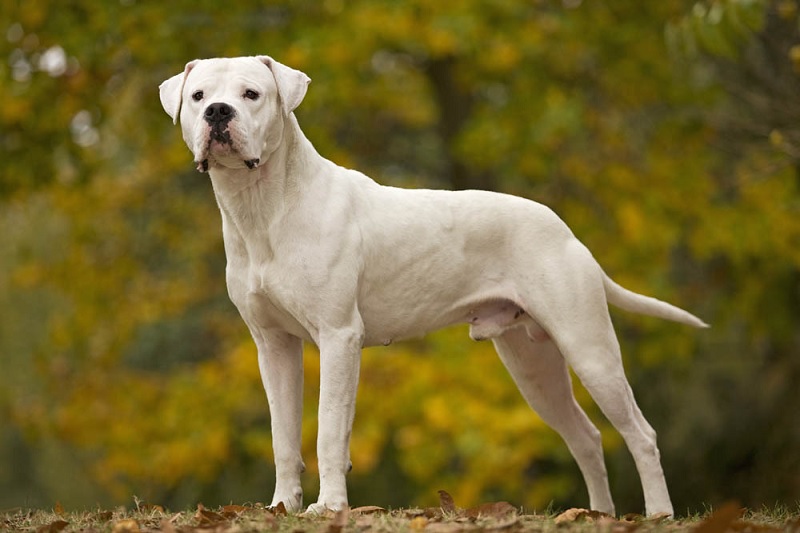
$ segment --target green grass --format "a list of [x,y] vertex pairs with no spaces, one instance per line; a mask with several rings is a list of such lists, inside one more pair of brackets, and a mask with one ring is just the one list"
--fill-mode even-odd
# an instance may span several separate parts
[[733,503],[702,514],[677,520],[663,517],[645,518],[633,515],[617,518],[599,513],[575,509],[563,513],[535,514],[522,513],[504,502],[480,506],[472,509],[441,508],[386,510],[375,507],[362,507],[323,516],[296,515],[270,511],[262,505],[231,505],[211,510],[200,506],[196,509],[175,512],[137,502],[135,508],[127,509],[64,512],[59,506],[52,510],[18,509],[0,512],[0,531],[28,531],[42,533],[85,531],[132,533],[149,531],[188,532],[215,531],[221,533],[257,532],[314,533],[371,532],[380,533],[418,532],[443,533],[460,531],[541,532],[603,531],[612,533],[693,531],[703,533],[743,532],[747,533],[800,532],[800,505],[794,508],[780,507],[755,511],[741,509]]

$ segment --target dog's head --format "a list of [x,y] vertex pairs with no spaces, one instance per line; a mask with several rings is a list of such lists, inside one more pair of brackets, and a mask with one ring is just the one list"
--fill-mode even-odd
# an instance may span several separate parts
[[175,123],[180,119],[184,140],[194,155],[198,170],[205,171],[215,165],[231,168],[254,168],[265,161],[281,142],[284,122],[303,99],[310,79],[303,73],[279,63],[268,56],[196,60],[188,63],[183,71],[163,82],[159,87],[161,103]]

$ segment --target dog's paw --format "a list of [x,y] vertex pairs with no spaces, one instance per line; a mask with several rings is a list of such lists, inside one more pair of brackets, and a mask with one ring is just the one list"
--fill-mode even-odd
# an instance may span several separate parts
[[300,512],[302,509],[302,504],[303,496],[302,489],[298,489],[289,494],[283,495],[276,493],[273,498],[272,502],[269,507],[269,509],[278,509],[281,504],[286,512],[293,513]]
[[347,502],[339,503],[337,504],[321,502],[318,502],[308,506],[306,510],[305,514],[310,515],[324,515],[329,512],[337,512],[348,508]]

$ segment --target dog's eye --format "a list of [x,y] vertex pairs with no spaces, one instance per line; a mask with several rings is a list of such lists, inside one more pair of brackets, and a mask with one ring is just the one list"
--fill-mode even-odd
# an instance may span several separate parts
[[252,100],[257,100],[260,96],[260,94],[253,90],[249,89],[244,92],[244,98]]
[[193,100],[198,101],[202,100],[204,96],[204,94],[202,90],[195,91],[192,95]]

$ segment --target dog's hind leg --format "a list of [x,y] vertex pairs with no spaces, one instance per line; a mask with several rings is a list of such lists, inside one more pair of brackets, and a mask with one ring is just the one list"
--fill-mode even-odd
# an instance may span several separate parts
[[[565,249],[558,271],[551,271],[548,282],[538,294],[537,309],[531,313],[553,339],[561,353],[608,419],[621,434],[634,459],[642,484],[647,515],[666,513],[671,515],[673,511],[662,468],[654,430],[645,419],[636,403],[623,368],[619,345],[608,310],[603,282],[603,274],[593,257],[584,247],[573,246]],[[551,312],[543,313],[544,308]]]
[[[577,346],[566,343],[561,344],[563,353],[581,381],[610,422],[621,434],[634,459],[642,484],[647,515],[664,513],[672,515],[673,511],[660,460],[660,454],[656,441],[656,433],[643,416],[634,398],[632,390],[624,374],[616,338],[612,336],[605,336],[607,345],[603,345],[601,339],[586,338]],[[609,330],[611,326],[609,318],[608,324]]]
[[578,464],[586,483],[592,509],[614,514],[614,507],[609,488],[601,441],[599,432],[577,403],[573,395],[571,381],[566,363],[553,341],[535,342],[530,339],[524,328],[513,328],[493,340],[496,350],[528,404],[536,411],[543,420],[561,435]]

